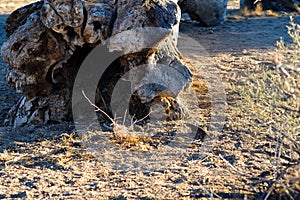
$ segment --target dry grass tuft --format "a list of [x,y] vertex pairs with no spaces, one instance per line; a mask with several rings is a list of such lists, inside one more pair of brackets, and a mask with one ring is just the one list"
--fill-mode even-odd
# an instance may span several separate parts
[[279,65],[283,66],[299,73],[300,71],[300,25],[294,22],[294,21],[293,17],[290,17],[290,24],[291,25],[287,26],[288,33],[292,42],[290,45],[286,45],[282,37],[278,42],[276,42],[277,49],[277,53],[279,54],[276,64]]
[[238,13],[232,15],[228,15],[227,18],[229,19],[240,20],[249,17],[277,17],[281,15],[277,12],[270,10],[263,10],[263,7],[261,3],[257,3],[255,8],[254,10],[250,10],[246,7],[240,9]]
[[[93,103],[91,101],[82,90],[83,95],[91,105],[95,108],[95,112],[100,112],[106,116],[110,120],[112,124],[112,128],[104,124],[107,129],[111,131],[111,133],[106,132],[90,132],[90,134],[101,134],[108,137],[113,144],[123,149],[135,151],[141,151],[143,152],[152,151],[158,148],[170,140],[168,133],[172,131],[172,127],[167,127],[171,124],[167,122],[165,123],[160,123],[160,126],[164,127],[166,134],[158,132],[159,133],[151,134],[147,133],[143,126],[135,126],[140,122],[144,121],[148,116],[152,114],[152,110],[151,112],[141,119],[134,121],[131,118],[131,126],[125,126],[126,115],[127,113],[124,114],[123,124],[118,123],[117,121],[112,118],[105,112]],[[166,101],[167,104],[174,98],[163,97],[159,97],[159,101]],[[168,112],[169,107],[167,107],[165,112]]]
[[[128,127],[124,124],[125,123],[121,124],[118,123],[105,112],[93,103],[91,101],[82,90],[83,95],[87,100],[90,104],[92,106],[96,108],[95,112],[100,112],[106,116],[112,123],[113,128],[108,127],[106,127],[112,131],[112,135],[110,137],[111,142],[122,148],[127,148],[132,150],[136,150],[145,151],[153,150],[153,146],[151,146],[151,143],[156,143],[160,142],[150,137],[142,136],[144,135],[148,135],[144,132],[138,132],[134,131],[134,128],[135,124],[142,121],[149,116],[150,113],[143,118],[139,120],[134,122]],[[125,121],[126,116],[126,112],[124,116],[124,121]]]
[[247,7],[243,8],[240,12],[241,15],[245,17],[252,17],[256,16],[260,17],[264,16],[267,17],[265,16],[272,17],[278,17],[279,15],[279,14],[271,10],[265,10],[267,11],[263,10],[263,8],[262,3],[257,3],[255,9],[252,11],[250,11]]

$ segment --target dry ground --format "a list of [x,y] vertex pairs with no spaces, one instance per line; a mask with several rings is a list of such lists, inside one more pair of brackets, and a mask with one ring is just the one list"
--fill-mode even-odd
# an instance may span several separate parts
[[[278,70],[274,62],[275,54],[274,44],[281,36],[288,39],[285,26],[289,24],[289,19],[285,13],[281,13],[279,17],[240,18],[232,17],[222,25],[210,28],[199,27],[195,22],[182,22],[181,27],[181,32],[188,35],[200,43],[207,51],[218,69],[222,82],[226,89],[227,101],[226,119],[223,130],[217,134],[210,148],[205,152],[207,156],[203,158],[191,157],[185,157],[178,159],[171,165],[149,172],[125,172],[114,170],[105,165],[90,152],[72,130],[72,125],[66,123],[44,127],[28,127],[20,129],[14,129],[7,127],[0,127],[0,198],[49,199],[192,199],[196,198],[215,199],[300,199],[300,131],[299,94],[286,87],[286,79],[285,74]],[[1,69],[0,94],[1,92],[0,119],[3,121],[6,112],[17,100],[16,94],[5,83],[5,64],[0,62]],[[5,39],[3,26],[6,15],[0,15],[0,45]],[[231,15],[237,15],[236,11],[230,11]],[[299,24],[300,18],[296,15],[295,19]],[[193,87],[197,90],[197,79]],[[192,151],[197,152],[197,146]]]
[[10,13],[17,8],[22,7],[22,6],[38,1],[36,0],[1,0],[0,6],[1,14],[8,14]]

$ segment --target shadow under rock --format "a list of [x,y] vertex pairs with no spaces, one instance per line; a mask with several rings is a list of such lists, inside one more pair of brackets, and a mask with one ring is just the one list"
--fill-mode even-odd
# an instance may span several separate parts
[[[0,103],[0,126],[2,126],[6,117],[8,112],[13,105],[17,103],[19,96],[7,83],[6,79],[7,71],[7,64],[6,64],[2,61],[1,54],[1,50],[0,53]],[[2,45],[6,40],[6,33],[4,29],[5,23],[6,20],[9,15],[1,15],[0,13],[0,51]]]

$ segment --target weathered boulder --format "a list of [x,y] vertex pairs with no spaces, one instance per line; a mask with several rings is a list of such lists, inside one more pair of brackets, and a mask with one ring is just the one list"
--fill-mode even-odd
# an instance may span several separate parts
[[[159,101],[153,101],[161,96],[170,96],[170,101],[175,101],[167,105],[177,105],[176,96],[180,90],[189,85],[192,75],[183,62],[181,56],[176,47],[178,29],[181,13],[176,1],[170,0],[140,0],[136,1],[116,0],[44,0],[19,9],[11,14],[7,20],[6,27],[8,39],[1,48],[3,60],[9,64],[9,72],[7,76],[8,83],[23,95],[18,104],[10,111],[9,123],[14,126],[22,126],[28,124],[43,124],[72,120],[72,94],[74,81],[81,64],[86,57],[97,45],[102,44],[109,38],[114,38],[112,42],[112,49],[123,50],[123,54],[111,65],[103,76],[99,78],[100,82],[97,89],[96,104],[111,115],[110,104],[112,92],[116,83],[124,73],[140,65],[150,64],[158,69],[160,65],[167,66],[181,74],[184,79],[178,80],[172,79],[177,87],[177,91],[172,93],[165,88],[160,88],[159,84],[154,87],[150,84],[137,89],[131,99],[134,108],[130,109],[131,115],[143,117],[149,112],[149,105]],[[147,48],[136,51],[142,40],[149,41],[152,37],[146,34],[147,38],[140,35],[126,35],[128,30],[140,29],[146,27],[155,27],[160,30],[165,30],[160,33],[160,37],[153,43],[148,44]],[[145,76],[150,73],[151,69],[147,69]],[[170,118],[176,118],[177,114]]]
[[264,11],[265,10],[284,11],[300,11],[300,2],[297,0],[259,0],[261,1],[253,0],[241,0],[240,3],[240,8],[243,9],[254,10],[258,4],[261,4]]
[[209,0],[211,1],[203,0],[179,0],[178,4],[182,10],[183,13],[188,13],[192,20],[195,20],[206,26],[214,26],[219,24],[223,22],[226,17],[227,9],[227,4],[228,0]]

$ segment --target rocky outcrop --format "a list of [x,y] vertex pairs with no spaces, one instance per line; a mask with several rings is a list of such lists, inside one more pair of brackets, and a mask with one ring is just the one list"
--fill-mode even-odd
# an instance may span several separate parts
[[[151,73],[152,68],[157,71],[160,65],[166,66],[182,75],[182,79],[170,78],[171,85],[176,87],[175,91],[169,91],[158,84],[154,86],[150,84],[136,89],[131,99],[131,116],[142,117],[148,114],[150,105],[158,101],[153,101],[161,96],[168,96],[169,101],[174,101],[170,105],[177,105],[176,98],[181,89],[189,85],[192,76],[189,70],[184,64],[176,47],[178,28],[181,14],[178,6],[173,0],[157,0],[133,1],[117,0],[113,1],[101,0],[94,1],[80,0],[44,0],[19,9],[11,14],[7,20],[6,27],[8,39],[2,46],[2,59],[9,64],[9,72],[7,76],[8,83],[23,95],[19,102],[10,112],[9,123],[15,126],[22,126],[28,124],[44,124],[63,121],[72,119],[72,104],[77,99],[72,99],[73,87],[76,76],[84,59],[97,45],[103,44],[110,38],[109,51],[117,50],[123,52],[115,62],[109,66],[103,76],[99,78],[100,82],[97,87],[96,104],[108,113],[112,114],[110,108],[111,95],[114,87],[123,74],[138,66],[146,64],[153,66],[145,70],[145,77]],[[153,27],[161,31],[156,31],[157,37],[153,37],[152,32],[146,31],[145,27]],[[139,47],[143,42],[148,44],[143,48]],[[127,34],[132,30],[134,34]],[[174,110],[181,111],[173,106]],[[176,118],[177,114],[170,118]],[[168,112],[171,116],[168,106]]]
[[300,2],[297,0],[259,0],[261,1],[253,0],[241,0],[240,3],[240,8],[242,9],[255,10],[255,9],[258,4],[261,4],[264,11],[265,10],[284,11],[300,11]]
[[214,26],[219,24],[223,22],[226,17],[227,8],[227,4],[228,0],[209,0],[211,1],[203,0],[179,0],[179,4],[182,10],[182,12],[184,12],[188,13],[192,20],[195,20],[206,26]]

